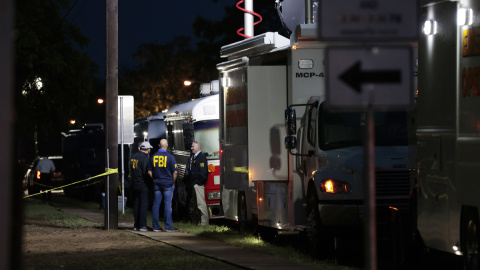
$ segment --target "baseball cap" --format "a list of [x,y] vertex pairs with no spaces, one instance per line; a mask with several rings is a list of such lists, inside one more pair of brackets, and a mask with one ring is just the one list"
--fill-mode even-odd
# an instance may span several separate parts
[[141,150],[145,150],[151,148],[153,148],[150,144],[149,142],[145,141],[141,143],[139,147],[140,147]]

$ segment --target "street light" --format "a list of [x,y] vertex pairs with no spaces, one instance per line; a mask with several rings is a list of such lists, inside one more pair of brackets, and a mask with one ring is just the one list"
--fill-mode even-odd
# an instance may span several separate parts
[[76,122],[77,121],[73,119],[69,121],[70,123],[70,124],[74,125]]
[[190,86],[194,84],[198,84],[200,85],[206,83],[204,82],[193,80],[186,80],[183,82],[184,86]]
[[191,86],[193,83],[198,84],[199,84],[199,91],[200,97],[206,96],[210,95],[214,93],[218,93],[218,80],[216,80],[209,82],[203,82],[186,80],[185,79],[184,84],[186,87]]
[[[204,83],[202,82],[187,80],[184,81],[184,86],[189,87],[193,85],[191,84],[200,84],[200,95],[201,97],[202,86]],[[192,99],[190,93],[188,96],[188,99],[195,100],[193,99]]]
[[97,101],[98,104],[103,104],[104,103],[104,99],[100,98],[98,98]]

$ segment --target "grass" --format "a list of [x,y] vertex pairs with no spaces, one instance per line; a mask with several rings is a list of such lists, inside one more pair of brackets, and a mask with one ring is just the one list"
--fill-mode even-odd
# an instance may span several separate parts
[[[236,246],[269,254],[280,257],[299,263],[307,265],[320,267],[327,270],[352,269],[348,267],[336,265],[330,262],[311,260],[309,256],[288,245],[279,246],[264,241],[259,237],[247,232],[239,232],[231,228],[221,224],[212,224],[208,226],[199,226],[186,222],[174,222],[174,226],[178,228],[183,232],[221,241]],[[99,224],[84,219],[64,211],[59,211],[55,208],[44,204],[31,204],[27,203],[26,208],[25,215],[34,219],[41,219],[45,223],[52,226],[68,227],[72,229],[87,228],[99,228]],[[53,199],[54,205],[83,208],[104,213],[104,209],[99,209],[99,204],[94,202],[84,202],[64,196],[54,195]],[[118,213],[119,219],[123,219],[133,221],[133,212],[131,208],[125,208],[125,214]],[[149,211],[147,224],[151,225],[151,214]]]
[[89,228],[101,227],[99,224],[85,219],[69,213],[64,211],[60,211],[57,209],[48,205],[35,200],[28,200],[25,205],[24,214],[28,219],[28,224],[37,225],[44,225],[54,227],[67,227],[72,229]]
[[[280,239],[278,245],[262,240],[261,237],[255,235],[251,232],[240,232],[226,226],[220,225],[198,226],[188,223],[176,223],[176,225],[181,231],[207,238],[214,239],[235,246],[268,254],[279,257],[301,264],[319,267],[326,270],[330,269],[332,270],[355,269],[353,268],[344,266],[336,265],[332,262],[313,260],[307,255],[288,244],[282,244]],[[298,236],[290,236],[287,241],[296,241]]]

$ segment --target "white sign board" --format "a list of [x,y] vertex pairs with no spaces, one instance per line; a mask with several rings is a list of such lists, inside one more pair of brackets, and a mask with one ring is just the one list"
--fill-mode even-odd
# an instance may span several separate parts
[[345,46],[341,47],[331,47],[326,49],[326,101],[327,105],[333,108],[352,110],[363,110],[368,108],[372,108],[376,110],[385,110],[406,109],[413,106],[413,65],[414,61],[411,47],[405,46],[386,46],[382,47],[370,46],[364,46],[360,47],[352,46]]
[[118,96],[118,140],[119,144],[122,144],[122,134],[123,136],[123,144],[134,144],[134,100],[133,96]]
[[318,11],[318,36],[320,40],[337,40],[360,41],[397,40],[407,40],[416,41],[418,38],[419,26],[419,5],[417,0],[320,0]]

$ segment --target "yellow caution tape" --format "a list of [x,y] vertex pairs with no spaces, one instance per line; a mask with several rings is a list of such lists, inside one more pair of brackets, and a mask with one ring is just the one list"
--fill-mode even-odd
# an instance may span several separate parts
[[[76,184],[81,182],[88,181],[94,178],[95,178],[112,174],[117,173],[118,173],[118,168],[116,169],[106,168],[106,172],[95,176],[90,177],[86,179],[82,180],[72,183],[62,186],[56,187],[52,189],[47,190],[34,194],[28,195],[22,198],[26,198],[44,193],[54,190],[59,189]],[[99,180],[97,183],[100,182]]]
[[244,166],[242,167],[234,167],[233,166],[232,171],[237,172],[245,173],[249,173],[248,167]]

